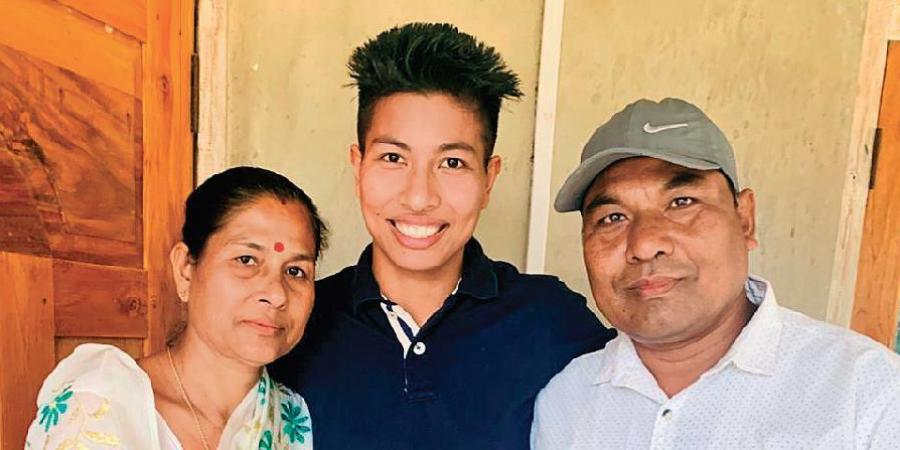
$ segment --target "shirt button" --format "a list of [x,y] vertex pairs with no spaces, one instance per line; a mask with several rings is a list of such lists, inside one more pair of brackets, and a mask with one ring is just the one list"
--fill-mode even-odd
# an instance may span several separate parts
[[670,409],[665,409],[662,413],[662,417],[665,419],[670,420],[672,416],[672,410]]
[[413,352],[417,355],[421,355],[425,353],[426,349],[426,345],[422,342],[418,342],[414,345],[413,350]]

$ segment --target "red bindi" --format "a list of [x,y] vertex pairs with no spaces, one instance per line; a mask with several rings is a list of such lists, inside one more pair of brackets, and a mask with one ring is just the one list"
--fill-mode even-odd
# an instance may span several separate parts
[[274,250],[279,253],[283,252],[285,248],[284,244],[281,242],[276,242],[274,245]]

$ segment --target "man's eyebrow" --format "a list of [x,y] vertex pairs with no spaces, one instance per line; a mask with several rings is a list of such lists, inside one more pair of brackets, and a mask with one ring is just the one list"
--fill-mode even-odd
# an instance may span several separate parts
[[461,142],[454,142],[442,144],[440,147],[441,152],[442,151],[459,150],[463,150],[468,151],[474,153],[476,152],[475,148],[467,143],[459,141]]
[[665,185],[663,189],[667,191],[689,185],[697,184],[702,181],[704,177],[695,171],[685,170],[679,170]]
[[372,140],[372,144],[385,144],[395,146],[405,150],[410,150],[409,145],[392,137],[388,136],[382,137],[377,137]]
[[615,197],[602,193],[596,196],[583,208],[582,213],[586,214],[590,212],[595,209],[605,205],[613,204],[617,204],[620,202]]

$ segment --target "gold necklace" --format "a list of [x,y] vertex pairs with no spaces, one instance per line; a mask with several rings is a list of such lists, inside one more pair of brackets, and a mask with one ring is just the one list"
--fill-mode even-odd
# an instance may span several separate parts
[[189,409],[192,415],[203,446],[205,450],[210,450],[209,444],[200,424],[199,417],[195,410],[195,409],[188,397],[178,371],[175,365],[173,357],[169,345],[166,348],[170,364],[175,377],[184,402]]

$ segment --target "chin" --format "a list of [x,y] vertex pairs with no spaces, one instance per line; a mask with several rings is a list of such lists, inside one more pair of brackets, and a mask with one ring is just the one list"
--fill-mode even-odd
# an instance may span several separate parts
[[270,346],[253,346],[242,349],[239,353],[242,359],[258,366],[264,366],[273,362],[285,353],[287,353],[278,348],[274,348]]
[[[392,266],[411,272],[426,272],[438,269],[444,266],[453,258],[453,254],[448,255],[445,249],[435,246],[425,249],[411,249],[400,246],[381,247],[383,254]],[[459,252],[463,251],[461,246]]]
[[399,258],[394,259],[394,264],[398,267],[411,272],[430,272],[442,268],[448,263],[451,258],[441,257],[444,255],[437,255],[424,254],[420,255],[403,255]]
[[625,332],[633,339],[639,342],[647,344],[667,344],[676,343],[682,341],[687,334],[684,327],[679,328],[669,324],[655,324],[657,325],[644,326],[632,333]]

